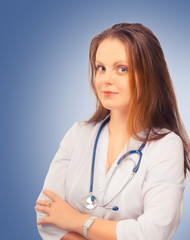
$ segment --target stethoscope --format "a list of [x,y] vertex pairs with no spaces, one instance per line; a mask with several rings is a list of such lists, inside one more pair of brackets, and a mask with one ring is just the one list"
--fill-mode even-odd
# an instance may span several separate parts
[[87,209],[93,209],[97,207],[97,206],[102,207],[109,209],[111,209],[114,211],[118,211],[120,207],[116,206],[112,206],[114,207],[108,206],[108,205],[111,201],[117,197],[126,186],[132,179],[137,172],[140,166],[142,155],[142,151],[146,144],[146,142],[143,142],[139,148],[137,149],[139,150],[132,150],[124,154],[118,161],[110,177],[105,189],[107,189],[104,191],[103,200],[109,185],[116,171],[120,165],[123,160],[127,158],[130,154],[137,154],[139,158],[137,165],[133,159],[129,159],[133,162],[134,166],[132,172],[132,173],[127,181],[118,193],[110,200],[105,203],[105,202],[102,204],[101,205],[97,198],[93,195],[93,185],[94,175],[95,159],[97,146],[99,137],[101,132],[105,125],[109,122],[110,118],[111,117],[107,117],[101,125],[97,134],[94,145],[92,160],[91,173],[90,188],[89,195],[83,198],[82,201],[82,205]]

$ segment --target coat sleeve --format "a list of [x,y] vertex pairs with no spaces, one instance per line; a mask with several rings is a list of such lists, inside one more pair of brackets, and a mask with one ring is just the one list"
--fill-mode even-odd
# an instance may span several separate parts
[[[76,126],[76,122],[69,130],[61,141],[60,146],[51,163],[43,186],[43,189],[48,189],[54,192],[59,195],[62,199],[65,199],[65,182],[68,168],[72,153],[74,143]],[[42,225],[38,226],[38,230],[43,240],[60,240],[67,232],[54,226],[55,225],[48,224],[44,224],[46,225]],[[47,216],[47,214],[43,212],[37,211],[37,221]],[[40,196],[39,194],[38,200],[50,199],[45,195],[44,195],[42,191],[41,190]]]
[[182,216],[183,208],[184,175],[184,160],[183,145],[181,140],[175,133],[171,133],[162,139],[154,143],[154,146],[147,157],[148,165],[147,170],[142,188],[141,201],[143,212],[137,219],[128,219],[120,221],[117,224],[116,232],[118,240],[159,240],[170,240],[173,236],[178,226]]

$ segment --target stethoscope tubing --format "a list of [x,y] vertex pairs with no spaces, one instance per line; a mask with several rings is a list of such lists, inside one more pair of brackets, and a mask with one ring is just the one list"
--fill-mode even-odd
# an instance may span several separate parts
[[[92,195],[92,200],[96,201],[96,202],[99,207],[103,207],[110,208],[112,209],[113,207],[106,206],[110,203],[110,202],[114,200],[122,191],[130,181],[131,181],[135,174],[135,172],[132,172],[131,176],[129,178],[122,188],[120,190],[113,198],[108,201],[103,203],[104,204],[100,204],[96,198]],[[119,166],[116,166],[113,173],[112,174],[105,188],[106,189],[108,189],[109,183],[110,185],[111,180],[115,173],[118,167]],[[103,200],[105,197],[106,192],[105,190],[102,198]]]
[[90,189],[90,193],[94,192],[93,191],[93,187],[94,175],[95,159],[97,146],[100,134],[105,125],[109,122],[110,118],[109,116],[102,124],[99,130],[95,140],[93,151],[92,163],[91,170],[91,174]]
[[[117,197],[126,186],[132,179],[137,172],[140,166],[142,155],[142,151],[146,144],[146,141],[144,141],[138,149],[139,150],[132,150],[123,155],[118,161],[110,177],[105,189],[102,200],[103,199],[104,200],[108,187],[117,169],[124,159],[125,159],[131,154],[137,154],[139,155],[139,159],[137,164],[136,165],[133,159],[129,159],[134,162],[134,167],[131,175],[127,181],[117,194],[110,200],[105,203],[100,204],[99,202],[93,194],[94,173],[95,162],[96,152],[98,142],[101,132],[105,125],[109,122],[110,118],[110,116],[107,118],[106,118],[100,127],[100,128],[96,137],[94,145],[92,160],[91,172],[90,185],[89,197],[92,199],[90,200],[96,204],[96,206],[102,207],[109,208],[115,211],[117,211],[119,208],[116,206],[112,207],[106,206]],[[149,133],[147,136],[148,137]]]

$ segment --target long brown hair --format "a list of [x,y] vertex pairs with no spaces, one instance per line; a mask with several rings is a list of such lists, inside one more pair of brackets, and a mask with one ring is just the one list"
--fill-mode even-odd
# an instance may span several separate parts
[[91,40],[89,55],[89,68],[90,82],[97,101],[96,110],[92,117],[86,122],[91,123],[99,122],[104,119],[110,112],[109,110],[104,108],[99,99],[96,91],[95,82],[96,69],[95,64],[97,48],[102,41],[107,38],[116,38],[123,42],[127,46],[129,57],[129,75],[131,91],[131,101],[127,123],[130,134],[137,139],[143,141],[142,137],[138,134],[139,130],[146,129],[152,131],[147,140],[148,141],[158,140],[168,133],[159,133],[154,129],[160,129],[165,128],[176,133],[182,140],[184,148],[184,170],[185,176],[188,169],[190,172],[190,142],[180,117],[171,78],[170,76],[162,49],[158,40],[151,30],[139,23],[119,23],[121,24],[116,24],[97,35]]

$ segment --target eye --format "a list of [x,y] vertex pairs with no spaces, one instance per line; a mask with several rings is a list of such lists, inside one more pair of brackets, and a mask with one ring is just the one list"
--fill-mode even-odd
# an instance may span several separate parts
[[105,67],[99,65],[97,66],[96,67],[96,71],[102,72],[105,71]]
[[124,73],[128,72],[128,68],[124,66],[119,66],[117,69],[119,73]]

